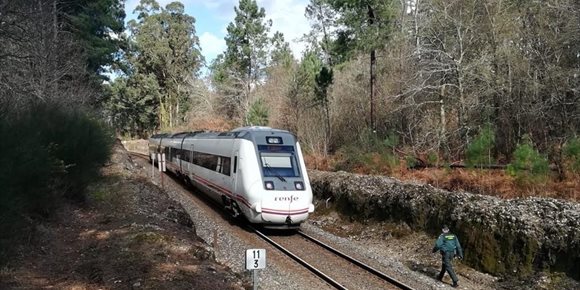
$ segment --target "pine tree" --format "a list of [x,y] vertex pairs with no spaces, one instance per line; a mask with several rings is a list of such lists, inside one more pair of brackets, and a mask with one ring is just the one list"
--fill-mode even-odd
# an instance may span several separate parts
[[250,95],[254,87],[264,80],[267,65],[269,42],[268,33],[271,26],[271,20],[265,20],[265,9],[258,6],[255,0],[240,0],[239,5],[234,8],[236,15],[234,21],[228,25],[225,39],[227,47],[225,53],[212,64],[212,69],[214,84],[222,93],[226,93],[231,100],[229,103],[234,107],[229,110],[239,117],[243,116],[245,118],[250,107]]
[[63,21],[69,21],[70,26],[69,30],[79,39],[87,55],[87,65],[88,70],[96,73],[100,73],[104,71],[104,66],[113,64],[118,50],[124,45],[121,39],[111,36],[115,34],[121,34],[124,29],[124,20],[125,16],[123,2],[119,0],[88,0],[66,1],[55,1]]
[[[306,11],[307,16],[318,23],[314,28],[324,30],[321,46],[327,56],[329,65],[334,65],[346,61],[356,52],[370,53],[370,77],[369,81],[370,103],[370,128],[375,130],[374,111],[374,102],[376,91],[376,50],[384,47],[391,33],[392,12],[391,1],[365,0],[312,0]],[[335,36],[333,40],[329,40],[327,25],[335,24]],[[334,10],[335,14],[330,11]],[[336,21],[334,19],[337,14]]]
[[285,68],[289,68],[292,64],[294,60],[292,53],[289,46],[289,43],[285,41],[283,34],[277,31],[272,38],[271,41],[272,48],[270,54],[270,60],[269,67],[281,66]]

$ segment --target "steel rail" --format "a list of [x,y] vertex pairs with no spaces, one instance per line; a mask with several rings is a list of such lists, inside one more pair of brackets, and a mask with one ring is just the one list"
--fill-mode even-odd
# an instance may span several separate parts
[[334,248],[313,237],[308,235],[301,231],[297,231],[300,235],[309,240],[330,251],[335,254],[360,267],[367,271],[384,280],[400,288],[406,290],[413,290],[413,288],[389,276],[354,258],[349,256]]
[[261,232],[254,228],[248,225],[249,228],[257,234],[263,239],[281,251],[285,254],[293,259],[303,266],[305,267],[316,275],[324,280],[330,284],[337,289],[346,290],[349,289],[342,285],[341,284],[319,270],[285,248],[271,239]]
[[[308,235],[301,231],[297,231],[298,234],[337,255],[369,272],[401,289],[408,290],[415,290],[407,285],[359,261],[320,241],[313,237]],[[263,239],[306,268],[330,284],[337,289],[349,290],[346,287],[319,270],[271,239],[261,232],[248,224],[246,226],[252,231],[254,232]],[[148,155],[137,152],[128,151],[129,154],[136,155],[141,158],[148,159]],[[217,206],[217,203],[213,204]]]

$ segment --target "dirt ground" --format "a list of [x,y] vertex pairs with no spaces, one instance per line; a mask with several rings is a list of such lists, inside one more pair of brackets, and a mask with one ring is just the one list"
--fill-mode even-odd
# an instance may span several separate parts
[[[43,224],[37,225],[35,232],[17,248],[14,261],[0,269],[0,289],[226,289],[248,289],[250,284],[248,280],[215,261],[212,248],[197,237],[194,225],[182,208],[157,187],[136,172],[135,164],[122,148],[118,147],[111,163],[103,170],[104,178],[88,189],[88,201],[83,204],[65,204],[59,214]],[[392,254],[398,256],[409,268],[431,277],[435,277],[439,262],[429,250],[432,246],[432,238],[422,233],[415,233],[407,226],[399,224],[356,222],[330,211],[320,210],[325,207],[320,208],[312,217],[313,224],[339,236],[370,244],[381,243],[404,245],[393,250]],[[498,289],[578,289],[578,283],[556,273],[542,273],[525,281],[498,278],[474,271],[458,262],[457,269],[462,278]],[[139,142],[133,150],[146,152],[146,142]]]
[[[415,232],[406,224],[400,223],[368,221],[360,222],[341,215],[331,209],[326,209],[320,204],[315,212],[310,218],[310,222],[324,230],[337,236],[347,238],[357,242],[363,243],[369,247],[382,244],[391,245],[387,247],[389,255],[401,261],[410,269],[435,279],[439,271],[441,263],[438,253],[433,254],[431,250],[434,245],[435,238],[421,232]],[[485,273],[479,272],[463,264],[458,260],[454,260],[454,267],[464,289],[490,289],[513,290],[547,290],[580,289],[580,282],[567,277],[565,273],[553,272],[542,272],[526,277],[519,278],[513,277],[495,277]],[[444,275],[444,283],[450,285],[451,281],[448,275]]]
[[248,289],[248,282],[225,267],[215,262],[212,250],[196,236],[194,225],[180,205],[169,199],[167,195],[143,177],[136,177],[131,173],[134,166],[127,154],[119,146],[111,163],[104,170],[103,180],[88,189],[88,200],[84,205],[65,204],[60,213],[49,221],[37,226],[32,238],[18,247],[14,261],[0,269],[0,289],[215,289]]

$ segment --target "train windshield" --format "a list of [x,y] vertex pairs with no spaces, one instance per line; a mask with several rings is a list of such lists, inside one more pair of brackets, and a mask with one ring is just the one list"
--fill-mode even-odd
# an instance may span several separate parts
[[299,172],[296,160],[293,154],[285,154],[265,153],[261,153],[262,170],[265,177],[299,177]]

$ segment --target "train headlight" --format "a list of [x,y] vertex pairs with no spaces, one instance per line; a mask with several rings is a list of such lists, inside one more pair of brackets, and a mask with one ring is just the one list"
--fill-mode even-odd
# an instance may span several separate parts
[[294,182],[295,186],[295,189],[298,190],[304,190],[304,186],[303,182],[299,181],[295,181],[297,182]]
[[271,181],[266,181],[264,184],[266,189],[269,190],[273,190],[274,188],[274,183]]
[[281,137],[266,137],[267,144],[283,144],[282,139]]

